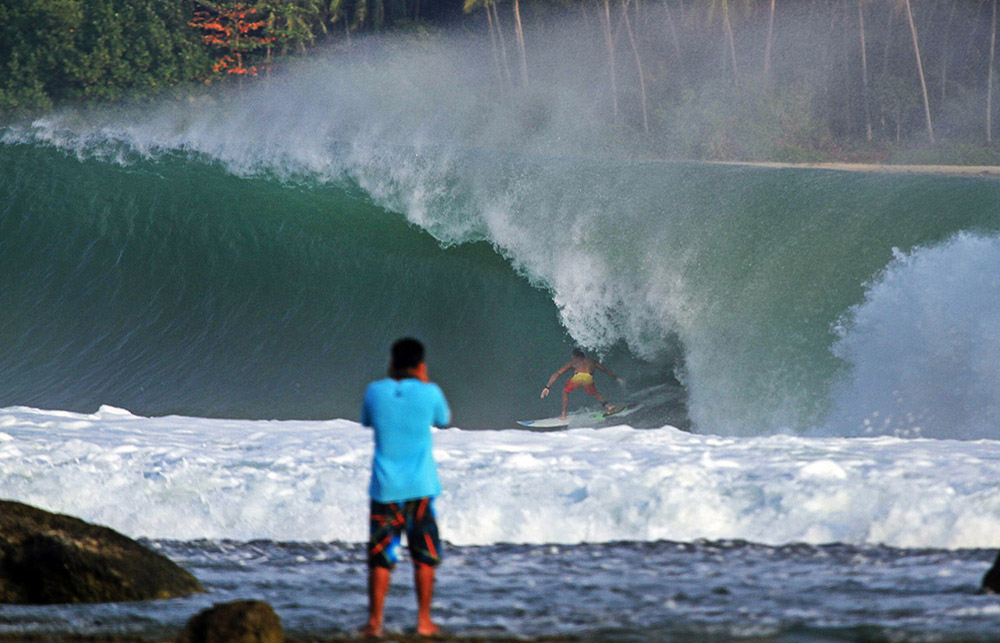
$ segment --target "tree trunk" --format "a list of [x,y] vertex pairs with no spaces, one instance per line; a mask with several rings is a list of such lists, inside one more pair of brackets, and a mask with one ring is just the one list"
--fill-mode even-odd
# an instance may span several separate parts
[[613,106],[613,121],[617,123],[618,119],[617,84],[616,83],[616,68],[613,38],[611,28],[611,22],[609,0],[604,0],[604,20],[606,35],[606,44],[608,52],[609,60],[610,81],[611,85]]
[[488,22],[488,27],[491,43],[491,50],[496,76],[502,84],[504,80],[503,69],[501,64],[498,47],[497,37],[489,4],[484,5],[485,12]]
[[639,79],[644,132],[649,133],[646,91],[643,68],[637,45],[628,15],[628,6],[629,0],[622,0],[622,13],[626,26],[627,32],[636,62]]
[[858,0],[858,13],[861,44],[862,77],[863,81],[863,103],[866,126],[866,137],[868,141],[873,141],[873,136],[872,125],[870,111],[869,86],[867,63],[867,57],[866,36],[864,20],[863,0]]
[[882,67],[882,74],[885,75],[888,71],[888,67],[889,55],[893,37],[896,7],[894,3],[889,5],[889,12],[886,29],[885,44],[883,52]]
[[528,76],[526,60],[526,51],[522,25],[519,8],[519,0],[514,0],[514,12],[516,20],[515,31],[520,54],[522,81],[524,87],[528,87]]
[[944,52],[942,56],[941,85],[941,100],[944,101],[946,97],[947,74],[948,70],[949,55],[950,49],[949,44],[950,30],[955,16],[958,0],[953,0],[951,9],[944,33]]
[[725,33],[727,37],[731,56],[731,61],[734,77],[734,84],[739,87],[739,78],[736,55],[735,48],[734,36],[729,17],[728,3],[724,1],[723,8],[723,24]]
[[493,21],[496,26],[504,72],[508,82],[512,82],[512,74],[506,49],[505,41],[502,30],[500,18],[494,1],[489,1],[488,8],[492,9],[493,15]]
[[773,29],[775,13],[775,4],[776,0],[770,0],[770,11],[767,35],[765,51],[764,68],[764,76],[766,77],[770,74],[772,44],[773,36]]
[[905,0],[905,6],[911,33],[920,81],[921,85],[926,123],[931,146],[935,146],[936,144],[933,128],[928,95],[924,73],[920,53],[916,28],[913,19],[910,0]]
[[987,116],[986,120],[987,136],[987,141],[992,143],[992,102],[993,80],[993,72],[995,55],[996,39],[997,9],[997,0],[993,0],[992,7],[992,20],[990,44],[988,80],[987,87]]
[[679,66],[683,62],[681,46],[675,22],[667,0],[663,0],[663,5],[673,45]]

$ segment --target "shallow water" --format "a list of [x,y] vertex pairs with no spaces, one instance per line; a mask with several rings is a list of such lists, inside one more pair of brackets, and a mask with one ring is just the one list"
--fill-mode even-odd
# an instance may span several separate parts
[[[990,550],[912,550],[878,547],[787,545],[773,548],[740,541],[698,542],[629,542],[567,546],[533,545],[447,546],[445,564],[439,569],[434,608],[439,625],[456,637],[518,638],[559,637],[588,640],[735,640],[804,641],[853,640],[995,640],[1000,627],[1000,597],[975,593],[995,553]],[[4,607],[0,623],[0,636],[12,633],[111,635],[159,638],[175,635],[191,615],[213,603],[248,598],[267,600],[279,614],[287,635],[296,638],[337,638],[351,635],[364,620],[366,579],[363,547],[357,544],[212,541],[150,541],[150,545],[198,575],[209,594],[176,600],[95,606]],[[397,568],[387,605],[386,623],[389,634],[412,632],[415,614],[409,561],[403,560]]]

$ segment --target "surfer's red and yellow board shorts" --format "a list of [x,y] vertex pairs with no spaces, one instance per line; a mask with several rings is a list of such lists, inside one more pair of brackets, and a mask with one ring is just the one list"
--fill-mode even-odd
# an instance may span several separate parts
[[432,497],[425,497],[396,503],[382,503],[372,500],[370,507],[370,535],[368,547],[368,567],[380,567],[392,569],[398,560],[401,534],[405,531],[412,561],[436,567],[442,561],[441,548]]
[[592,374],[586,373],[576,373],[566,384],[563,390],[568,393],[581,386],[585,392],[590,395],[596,395],[597,391]]

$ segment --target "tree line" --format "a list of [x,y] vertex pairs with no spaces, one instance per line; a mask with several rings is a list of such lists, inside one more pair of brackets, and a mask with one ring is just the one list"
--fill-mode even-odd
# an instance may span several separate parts
[[[932,150],[947,147],[963,161],[999,161],[996,52],[1000,12],[997,0],[581,0],[563,10],[578,13],[590,27],[587,47],[604,52],[604,76],[610,120],[646,134],[655,149],[701,158],[786,158],[790,160],[853,155],[880,161],[899,148]],[[512,9],[498,14],[496,0],[467,0],[466,8],[483,15],[492,38],[494,58],[500,61],[497,78],[514,86],[529,87],[533,38],[521,36],[520,21],[532,22],[550,4],[528,3],[518,12],[518,0],[509,0]],[[517,37],[503,37],[512,24]]]
[[995,153],[998,132],[996,55],[999,0],[275,0],[231,2],[188,0],[6,0],[0,7],[0,113],[45,109],[65,101],[110,100],[159,92],[173,87],[262,74],[285,56],[304,54],[317,43],[348,42],[355,33],[438,25],[480,34],[498,87],[514,96],[544,82],[544,65],[535,66],[552,25],[571,19],[582,25],[578,46],[601,54],[590,81],[598,88],[608,122],[647,139],[654,150],[708,158],[805,158],[818,155],[878,155],[895,146],[973,145],[978,152]]
[[315,42],[331,37],[443,19],[461,13],[461,0],[277,0],[229,2],[189,0],[5,0],[0,5],[0,114],[31,113],[70,101],[109,101],[154,94],[185,83],[215,82],[229,76],[255,75],[272,64],[276,57],[303,53]]

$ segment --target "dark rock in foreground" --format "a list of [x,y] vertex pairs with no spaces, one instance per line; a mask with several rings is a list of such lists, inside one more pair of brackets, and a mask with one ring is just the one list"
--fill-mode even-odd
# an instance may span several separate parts
[[982,582],[982,590],[989,593],[1000,593],[1000,552],[998,555],[991,569],[985,575]]
[[0,603],[37,604],[111,602],[173,598],[204,591],[196,578],[169,560],[110,528],[94,525],[70,516],[51,513],[22,503],[0,500]]
[[279,617],[268,603],[260,601],[237,601],[215,605],[199,613],[191,618],[178,638],[176,643],[283,643],[285,639]]

